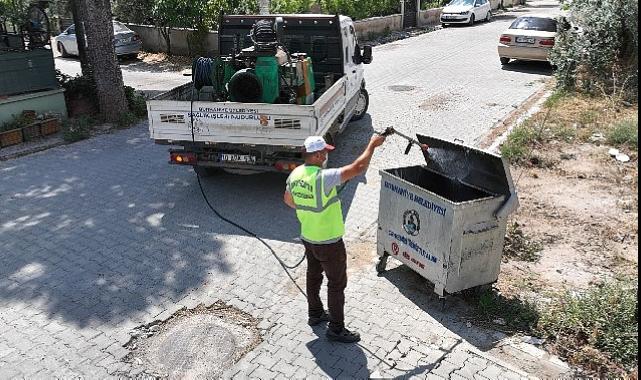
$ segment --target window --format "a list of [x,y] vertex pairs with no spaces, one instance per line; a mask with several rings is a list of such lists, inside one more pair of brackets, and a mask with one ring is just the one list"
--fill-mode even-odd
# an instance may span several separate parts
[[530,17],[527,16],[518,18],[511,24],[510,29],[532,30],[536,31],[555,32],[557,31],[557,21],[553,19],[548,18],[534,17]]
[[75,25],[71,25],[68,29],[67,27],[66,33],[71,35],[75,35]]
[[125,25],[119,22],[113,22],[114,33],[124,32],[128,32],[129,30]]
[[474,0],[453,0],[447,5],[454,6],[460,5],[465,6],[471,6],[474,4]]

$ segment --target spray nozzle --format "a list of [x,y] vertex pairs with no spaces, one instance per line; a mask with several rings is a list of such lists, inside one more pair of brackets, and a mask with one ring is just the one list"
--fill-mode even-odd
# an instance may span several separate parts
[[380,135],[386,137],[390,135],[395,134],[403,138],[409,142],[405,150],[404,155],[408,155],[413,145],[417,145],[424,151],[426,151],[430,148],[426,144],[422,144],[417,140],[403,134],[397,131],[392,127],[388,127],[382,132],[376,132]]

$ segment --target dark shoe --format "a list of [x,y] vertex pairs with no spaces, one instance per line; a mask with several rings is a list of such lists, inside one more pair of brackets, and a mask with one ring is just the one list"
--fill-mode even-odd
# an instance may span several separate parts
[[343,343],[354,343],[360,341],[360,336],[358,333],[349,331],[345,327],[339,332],[335,332],[330,329],[327,330],[326,335],[329,341],[335,341]]
[[313,326],[319,325],[320,323],[329,321],[329,315],[326,311],[322,311],[324,312],[318,317],[309,317],[308,321],[308,325]]

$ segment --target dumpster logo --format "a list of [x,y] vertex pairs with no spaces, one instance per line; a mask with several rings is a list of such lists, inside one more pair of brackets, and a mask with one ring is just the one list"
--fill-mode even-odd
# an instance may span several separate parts
[[409,235],[413,236],[417,236],[420,231],[420,218],[418,212],[415,210],[406,210],[403,216],[403,228]]

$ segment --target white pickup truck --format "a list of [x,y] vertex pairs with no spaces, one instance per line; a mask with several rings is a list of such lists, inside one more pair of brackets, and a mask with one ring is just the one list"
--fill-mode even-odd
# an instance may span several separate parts
[[331,144],[350,122],[361,118],[366,114],[369,102],[363,75],[363,65],[371,62],[371,47],[359,47],[352,19],[344,16],[320,15],[270,15],[266,16],[224,16],[219,29],[219,48],[221,56],[233,55],[253,44],[250,33],[256,21],[277,18],[282,27],[282,44],[289,52],[302,53],[311,58],[315,84],[311,104],[267,103],[246,103],[226,101],[199,100],[200,92],[195,92],[193,81],[147,101],[150,137],[158,144],[170,145],[170,164],[192,165],[200,175],[222,170],[245,174],[270,171],[289,172],[302,163],[303,141],[311,135],[325,136]]

